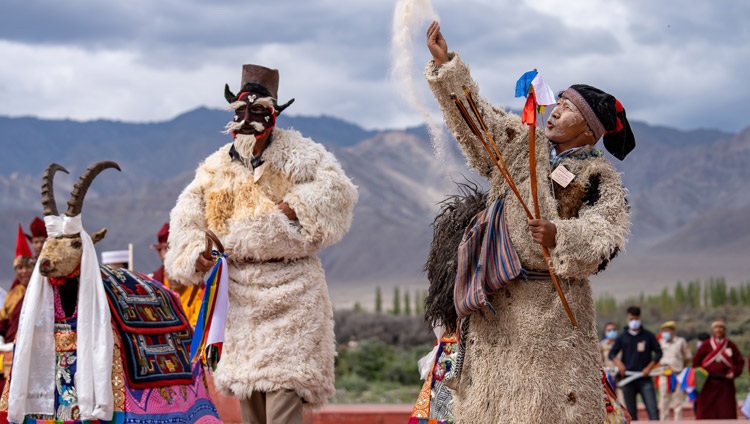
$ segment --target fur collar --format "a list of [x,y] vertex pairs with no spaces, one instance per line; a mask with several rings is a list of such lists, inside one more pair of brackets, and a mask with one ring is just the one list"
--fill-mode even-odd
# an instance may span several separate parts
[[[298,183],[308,181],[314,177],[317,166],[324,157],[325,151],[323,147],[309,138],[302,136],[298,131],[275,128],[273,132],[273,142],[269,144],[262,155],[263,161],[276,170],[281,172],[289,177],[293,183]],[[248,173],[253,172],[245,167],[239,161],[233,160],[229,153],[234,143],[228,143],[206,159],[203,165],[204,170],[216,172],[226,171],[228,167],[238,170],[243,167]]]

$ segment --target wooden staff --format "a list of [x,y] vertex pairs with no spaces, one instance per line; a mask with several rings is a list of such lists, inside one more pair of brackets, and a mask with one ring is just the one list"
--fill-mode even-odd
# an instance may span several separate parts
[[[529,147],[530,151],[529,155],[530,167],[531,189],[535,218],[540,220],[540,210],[538,196],[536,165],[536,154],[535,124],[529,123]],[[557,276],[552,269],[551,256],[547,247],[542,245],[542,252],[555,288],[557,292],[573,326],[577,328],[577,321],[566,299]]]
[[[534,202],[535,215],[532,215],[522,198],[495,143],[492,135],[484,121],[469,90],[464,86],[463,88],[468,101],[477,120],[484,131],[487,141],[472,120],[463,104],[455,95],[451,95],[461,115],[475,136],[479,138],[492,160],[523,207],[529,219],[539,219],[540,215],[537,192],[535,144],[535,131],[530,127],[530,161],[531,165],[530,172],[532,197]],[[544,257],[552,280],[559,297],[573,326],[577,328],[577,322],[563,292],[559,281],[551,266],[551,258],[547,246],[541,246]],[[492,145],[493,152],[488,145]]]
[[[486,128],[487,128],[472,99],[468,99],[474,113],[485,132],[489,141],[485,141],[485,138],[476,126],[471,118],[462,102],[454,95],[452,96],[462,116],[467,123],[474,134],[482,143],[485,149],[513,192],[524,209],[529,219],[533,219],[531,213],[522,198],[508,170],[502,157],[494,144],[494,140],[491,134]],[[489,143],[493,146],[495,153],[490,150]]]

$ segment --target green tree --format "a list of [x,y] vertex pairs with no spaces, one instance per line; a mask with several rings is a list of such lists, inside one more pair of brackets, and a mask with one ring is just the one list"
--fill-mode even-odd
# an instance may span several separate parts
[[692,309],[699,309],[701,305],[701,285],[700,281],[692,281],[688,283],[687,293],[688,295],[688,302]]
[[668,315],[672,313],[673,309],[673,305],[672,298],[669,293],[668,288],[664,287],[658,300],[657,304],[659,308],[663,313]]
[[382,313],[382,294],[380,286],[376,286],[375,301],[375,312],[378,313]]
[[709,281],[703,291],[703,304],[705,308],[710,308],[712,304],[711,301],[711,295],[712,291],[711,282]]
[[747,282],[740,284],[739,289],[740,298],[742,306],[743,305],[750,305],[750,282]]
[[722,277],[720,278],[712,278],[709,280],[710,294],[711,305],[713,308],[725,305],[727,302],[727,288],[725,279]]
[[678,281],[675,287],[674,294],[674,299],[676,306],[681,306],[687,304],[687,294],[684,287],[680,281]]
[[597,299],[595,303],[596,310],[598,314],[605,314],[614,313],[618,312],[618,306],[616,301],[614,297],[608,294],[604,294]]
[[401,313],[401,307],[400,288],[397,286],[394,287],[393,302],[393,307],[391,311],[392,315],[400,315]]
[[423,315],[424,313],[424,304],[426,296],[426,292],[425,291],[417,290],[417,292],[415,296],[415,314],[418,315]]
[[407,316],[411,316],[411,304],[410,293],[408,289],[406,289],[404,293],[404,314]]
[[740,297],[737,288],[733,287],[731,289],[730,287],[728,299],[729,304],[735,306],[740,304]]

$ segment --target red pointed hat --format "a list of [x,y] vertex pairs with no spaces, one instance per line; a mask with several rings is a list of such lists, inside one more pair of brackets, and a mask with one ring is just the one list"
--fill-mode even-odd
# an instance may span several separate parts
[[39,217],[34,217],[30,224],[31,237],[47,237],[46,225],[43,220]]
[[167,243],[168,239],[170,226],[169,222],[166,222],[161,228],[157,235],[158,243],[150,246],[154,249],[158,249]]
[[20,223],[18,225],[18,230],[16,246],[16,251],[14,261],[14,267],[18,266],[23,263],[34,263],[34,258],[30,247],[27,240],[26,236]]

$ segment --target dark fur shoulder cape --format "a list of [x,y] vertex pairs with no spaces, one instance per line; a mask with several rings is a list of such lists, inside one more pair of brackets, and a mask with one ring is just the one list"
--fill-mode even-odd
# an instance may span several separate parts
[[450,196],[441,202],[439,211],[432,225],[434,233],[427,261],[424,268],[430,283],[428,292],[425,302],[425,319],[431,326],[442,325],[448,333],[456,333],[457,316],[454,304],[454,287],[457,269],[457,250],[465,230],[475,215],[486,208],[487,194],[481,187],[473,182],[457,183],[458,193]]

